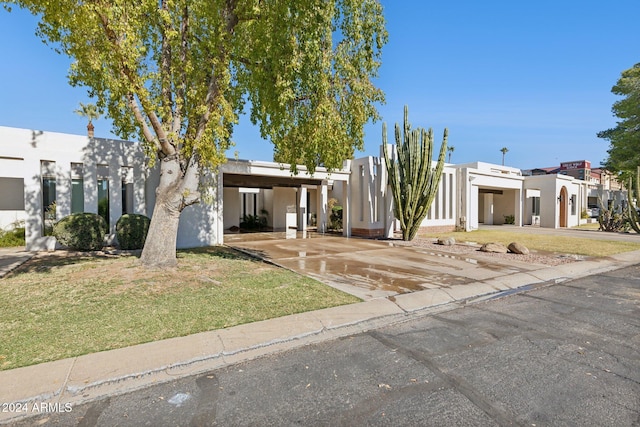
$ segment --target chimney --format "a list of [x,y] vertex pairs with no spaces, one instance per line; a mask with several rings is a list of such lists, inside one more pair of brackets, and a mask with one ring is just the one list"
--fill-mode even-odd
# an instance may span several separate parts
[[94,138],[94,126],[90,121],[87,126],[87,130],[88,136],[91,140],[92,139]]

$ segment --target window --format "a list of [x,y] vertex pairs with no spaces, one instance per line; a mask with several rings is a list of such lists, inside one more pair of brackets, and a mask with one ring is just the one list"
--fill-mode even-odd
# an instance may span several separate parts
[[110,208],[109,191],[109,165],[98,165],[97,170],[98,204],[98,214],[104,218],[107,224],[107,227],[109,227]]
[[98,179],[98,214],[104,218],[109,227],[109,184],[108,179]]
[[577,210],[576,195],[571,195],[570,199],[571,211],[571,215],[576,215]]
[[83,171],[83,165],[80,163],[71,163],[71,178],[72,182],[71,197],[71,213],[79,213],[84,212],[84,194]]
[[539,216],[540,214],[540,197],[532,197],[532,215]]
[[122,214],[133,213],[133,183],[127,183],[126,181],[122,181]]
[[122,166],[120,170],[121,182],[121,200],[122,214],[134,213],[134,199],[133,176],[133,168],[126,166]]
[[56,219],[56,189],[55,166],[55,162],[45,161],[41,161],[42,191],[42,215],[44,227],[44,235],[46,236],[51,235],[53,226]]
[[43,212],[46,219],[55,220],[55,213],[56,191],[56,182],[55,178],[49,177],[43,177],[42,181],[43,195]]
[[0,187],[2,195],[0,198],[0,211],[5,210],[25,210],[24,185],[24,178],[6,178],[0,177]]

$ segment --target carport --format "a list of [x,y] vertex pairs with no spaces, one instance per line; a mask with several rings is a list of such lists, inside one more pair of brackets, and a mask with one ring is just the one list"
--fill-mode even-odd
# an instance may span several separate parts
[[506,166],[500,166],[478,162],[459,166],[460,192],[460,217],[464,219],[464,226],[466,231],[478,229],[480,223],[487,225],[496,225],[506,223],[506,217],[512,217],[515,225],[521,226],[523,221],[522,192],[524,178],[519,169]]
[[224,234],[238,231],[241,222],[248,217],[263,218],[266,223],[266,229],[274,232],[293,231],[305,231],[313,229],[323,233],[329,230],[329,216],[328,201],[333,197],[343,208],[343,235],[350,236],[348,200],[349,191],[348,186],[350,174],[348,163],[342,170],[329,172],[323,168],[317,168],[313,175],[309,174],[305,168],[300,167],[297,176],[291,173],[288,165],[270,162],[238,160],[229,160],[221,167],[220,176],[222,183],[222,218]]

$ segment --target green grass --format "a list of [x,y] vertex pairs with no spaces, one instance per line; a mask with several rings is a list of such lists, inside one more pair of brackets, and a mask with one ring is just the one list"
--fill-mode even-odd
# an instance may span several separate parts
[[358,302],[356,298],[308,278],[246,257],[226,248],[217,247],[179,252],[179,267],[174,271],[148,271],[139,266],[136,257],[62,257],[54,255],[30,262],[23,269],[0,281],[0,370],[8,369],[105,350],[227,327],[302,312]]
[[552,252],[564,254],[573,254],[598,257],[602,257],[630,251],[640,250],[640,235],[637,243],[608,240],[598,240],[587,238],[540,234],[528,234],[522,231],[516,232],[495,230],[478,230],[467,232],[433,233],[423,234],[419,236],[431,238],[453,236],[457,242],[474,242],[481,244],[492,242],[498,242],[506,245],[517,240],[531,250]]

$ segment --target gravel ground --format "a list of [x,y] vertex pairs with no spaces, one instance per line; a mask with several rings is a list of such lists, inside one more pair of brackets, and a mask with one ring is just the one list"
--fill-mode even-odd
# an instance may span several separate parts
[[394,244],[408,246],[412,246],[426,248],[436,251],[463,255],[470,254],[487,258],[520,261],[518,262],[532,263],[544,265],[553,266],[575,262],[587,259],[586,257],[578,255],[567,254],[545,253],[537,251],[533,251],[526,255],[510,253],[499,253],[479,252],[480,245],[476,244],[456,244],[451,246],[439,245],[436,243],[436,239],[416,238],[413,241],[407,242],[400,240],[394,241]]

